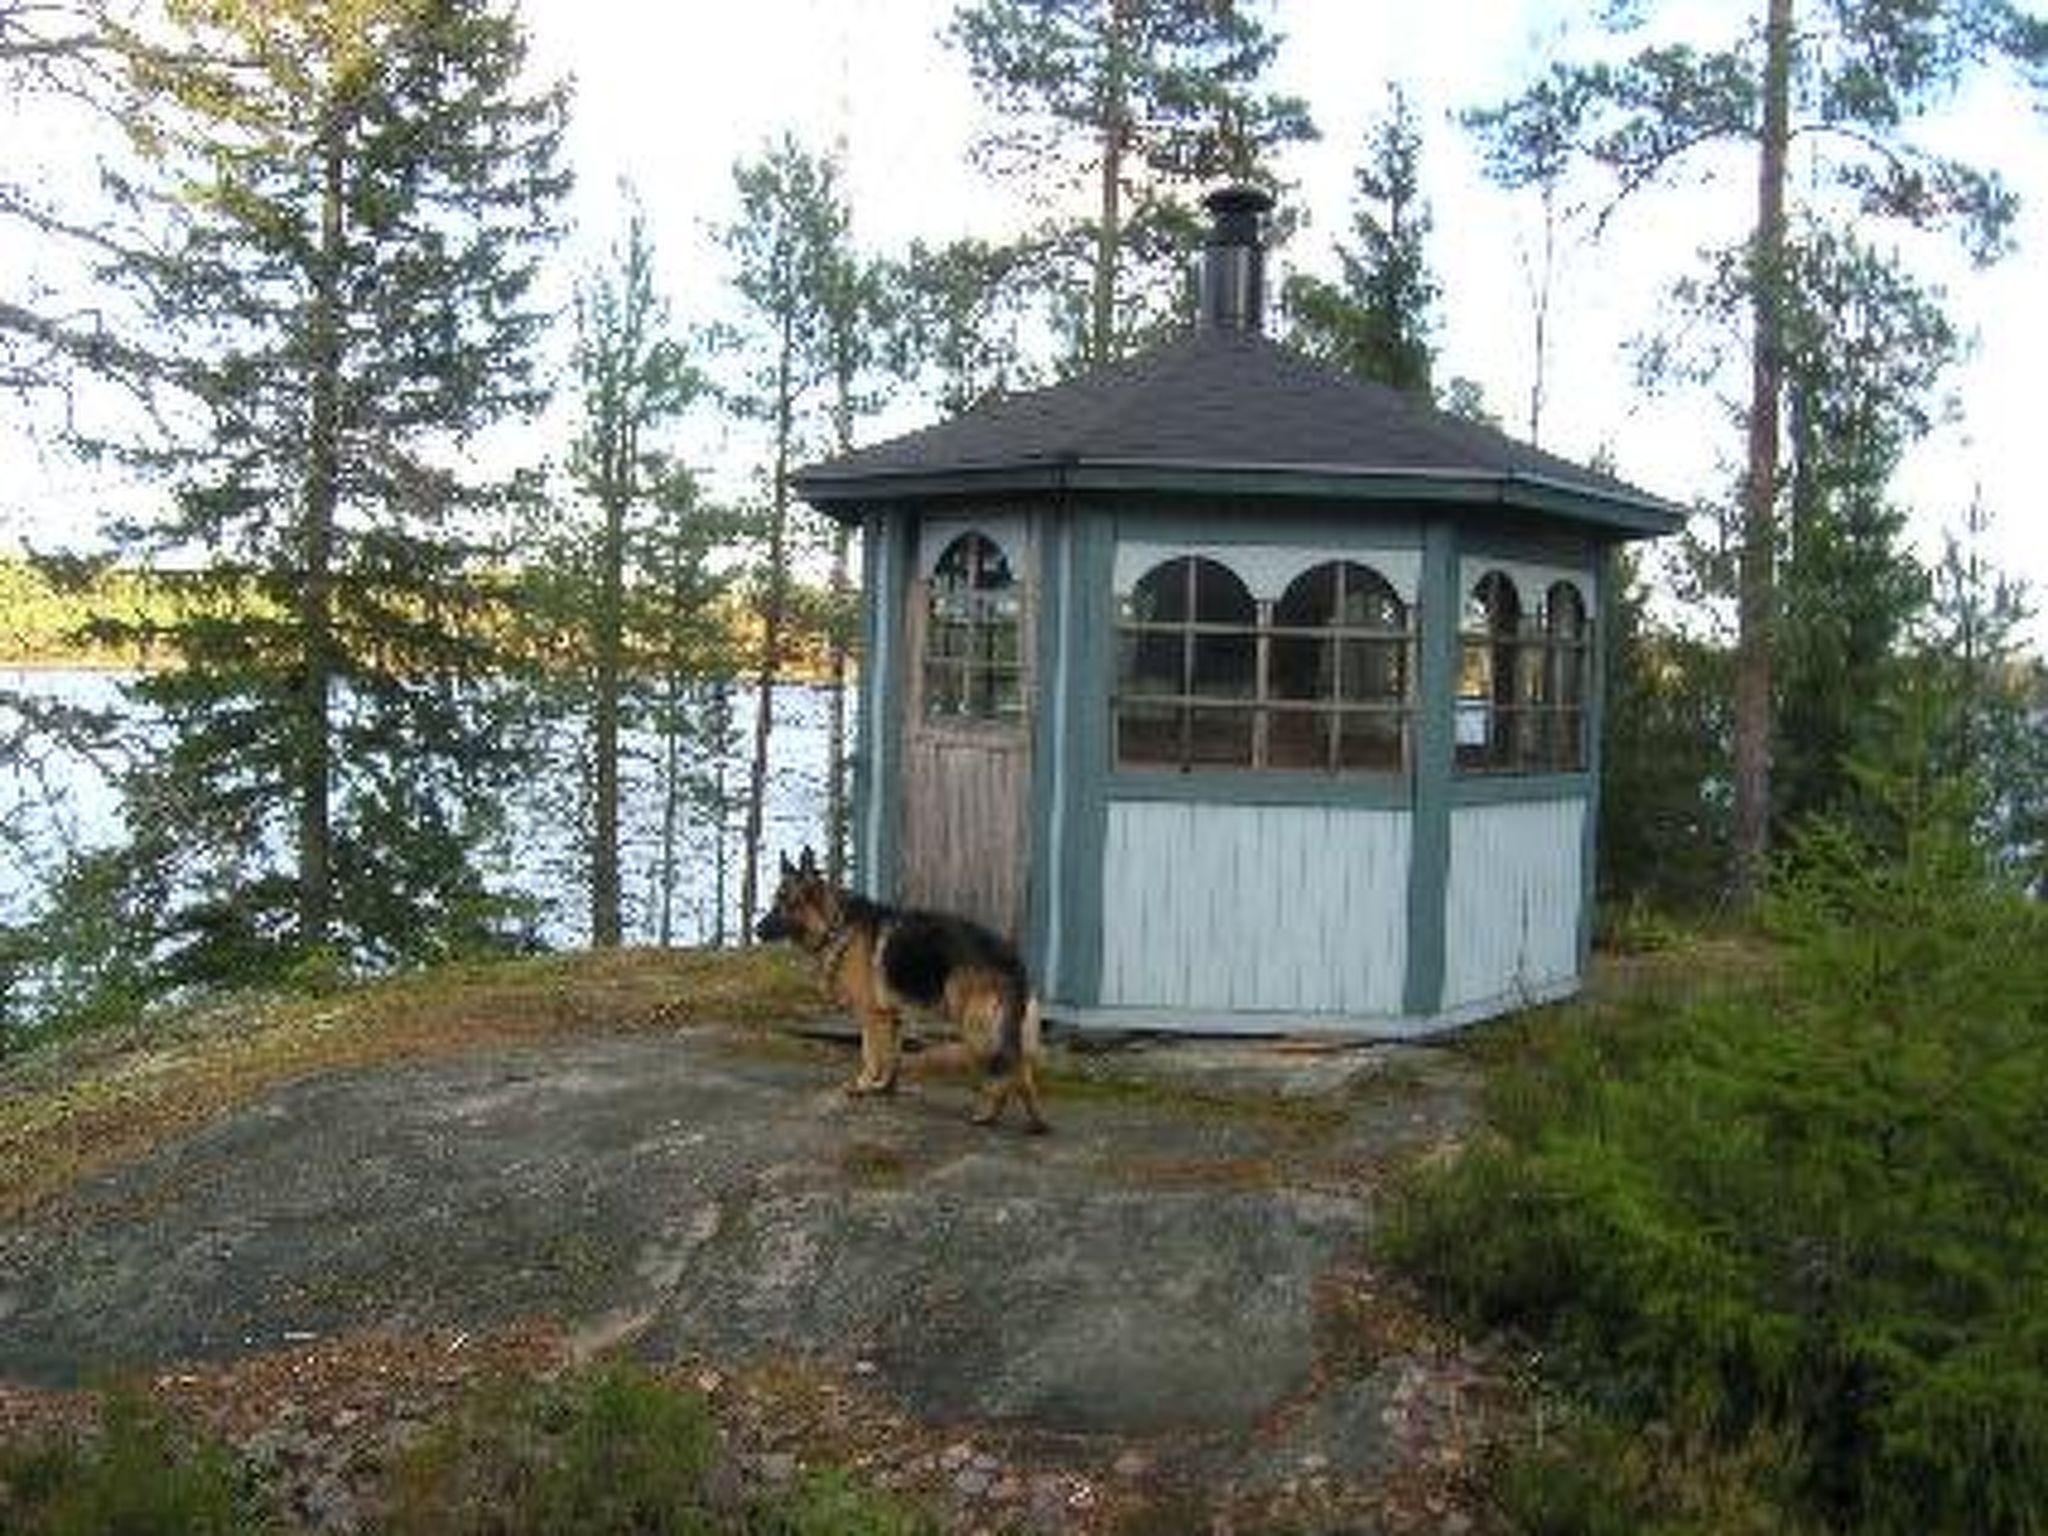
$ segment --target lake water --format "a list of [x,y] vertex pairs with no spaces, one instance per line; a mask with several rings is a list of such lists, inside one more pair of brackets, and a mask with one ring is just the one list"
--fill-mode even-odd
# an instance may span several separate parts
[[[733,685],[728,750],[690,763],[692,786],[677,820],[673,861],[664,858],[665,776],[660,742],[650,731],[628,732],[622,744],[621,863],[627,942],[654,942],[664,934],[675,944],[701,943],[737,933],[740,833],[755,702],[752,690]],[[32,735],[7,752],[0,777],[0,921],[27,916],[66,849],[113,845],[124,834],[115,782],[120,758]],[[495,886],[537,897],[541,912],[534,938],[549,947],[577,947],[588,939],[587,855],[579,840],[583,722],[567,716],[550,726],[545,769],[507,805],[510,833],[483,863]],[[823,843],[830,700],[824,688],[792,684],[777,689],[763,857],[769,880],[778,854]],[[148,724],[123,690],[128,677],[97,671],[0,669],[0,744],[13,741],[23,718],[3,697],[109,711],[145,738]]]

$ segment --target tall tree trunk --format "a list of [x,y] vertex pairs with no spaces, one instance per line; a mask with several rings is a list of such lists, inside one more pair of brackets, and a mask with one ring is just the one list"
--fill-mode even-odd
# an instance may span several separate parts
[[763,636],[757,678],[757,703],[747,797],[740,898],[743,943],[752,943],[759,896],[759,876],[775,686],[779,675],[788,584],[787,559],[788,473],[793,427],[793,376],[796,342],[792,317],[785,312],[782,323],[775,401],[775,453],[771,498],[767,581],[763,617]]
[[594,780],[591,941],[594,948],[616,948],[622,939],[619,828],[619,751],[623,633],[624,525],[627,495],[624,476],[631,461],[629,451],[615,435],[605,446],[604,526],[600,554],[599,610],[596,627],[594,722]]
[[1764,108],[1759,149],[1758,208],[1751,272],[1753,311],[1752,384],[1738,569],[1738,631],[1733,719],[1734,833],[1733,895],[1739,908],[1752,907],[1760,892],[1768,852],[1771,786],[1772,654],[1776,601],[1774,554],[1779,467],[1780,409],[1784,370],[1783,303],[1786,257],[1786,187],[1793,10],[1792,0],[1768,0]]
[[[843,522],[835,526],[830,581],[831,602],[829,656],[830,714],[828,728],[828,774],[826,828],[826,879],[834,886],[844,886],[848,827],[847,683],[851,650],[843,621],[850,588],[850,531]],[[853,450],[853,381],[841,348],[834,406],[836,448],[842,455]]]
[[338,110],[331,109],[323,137],[321,236],[310,311],[309,431],[302,556],[304,568],[300,607],[302,663],[299,704],[298,865],[298,923],[300,944],[309,948],[327,941],[333,917],[331,800],[332,748],[329,705],[335,668],[332,603],[332,570],[339,476],[341,344],[338,312],[343,252],[343,130]]
[[1111,0],[1108,12],[1110,35],[1107,63],[1108,76],[1101,144],[1102,156],[1092,306],[1091,358],[1098,364],[1110,362],[1115,355],[1115,303],[1121,232],[1121,168],[1127,134],[1127,92],[1125,76],[1128,54],[1126,0]]

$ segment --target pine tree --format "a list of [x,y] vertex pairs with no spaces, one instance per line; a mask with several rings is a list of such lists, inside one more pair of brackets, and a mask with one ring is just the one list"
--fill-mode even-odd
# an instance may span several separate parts
[[1367,158],[1354,170],[1357,203],[1352,222],[1355,244],[1336,246],[1343,278],[1336,284],[1303,273],[1291,276],[1283,289],[1292,345],[1311,357],[1362,377],[1428,397],[1432,389],[1434,308],[1440,292],[1425,253],[1432,220],[1420,186],[1420,127],[1404,90],[1389,85],[1387,114],[1366,133]]
[[[683,470],[652,440],[686,410],[698,383],[668,329],[667,305],[654,291],[653,254],[642,215],[635,209],[607,267],[588,276],[577,293],[575,366],[583,418],[571,461],[580,488],[600,513],[593,560],[594,587],[585,610],[589,625],[591,757],[590,864],[591,943],[602,948],[621,943],[620,770],[629,640],[628,583],[632,576],[649,585],[655,573],[637,572],[632,555],[648,507]],[[687,552],[664,540],[661,574],[671,587],[686,568]],[[692,499],[686,486],[665,493],[670,506],[687,509]]]
[[962,0],[949,32],[1001,123],[977,147],[982,162],[1005,176],[1021,173],[1055,201],[1093,182],[1095,211],[1090,221],[1053,220],[1027,243],[1034,257],[1026,266],[1054,297],[1073,362],[1101,363],[1115,358],[1173,314],[1186,297],[1185,256],[1200,226],[1185,195],[1217,180],[1269,181],[1272,152],[1315,133],[1303,102],[1260,89],[1280,42],[1244,0]]
[[160,758],[130,787],[137,860],[162,884],[173,974],[200,981],[265,972],[324,951],[350,962],[391,963],[488,941],[498,908],[472,860],[519,768],[494,720],[494,592],[483,579],[519,484],[481,469],[480,434],[540,404],[531,359],[544,318],[528,297],[567,178],[556,168],[564,95],[524,95],[525,40],[512,16],[485,0],[174,0],[168,47],[133,45],[137,142],[153,162],[154,209],[170,233],[160,257],[125,268],[149,301],[204,419],[166,468],[177,490],[169,511],[123,533],[135,557],[204,555],[212,606],[163,635],[181,664],[139,687],[169,737]]
[[818,392],[831,376],[828,314],[836,257],[844,250],[848,218],[833,165],[786,136],[760,158],[734,168],[740,216],[722,231],[721,240],[733,265],[733,286],[740,302],[731,348],[748,360],[743,377],[725,396],[741,414],[767,424],[770,448],[765,473],[764,559],[759,582],[760,643],[754,674],[756,707],[746,796],[739,903],[745,932],[750,938],[759,901],[759,868],[767,798],[775,693],[784,668],[791,603],[791,559],[796,528],[790,490],[790,474],[814,426]]
[[[1757,892],[1769,843],[1774,655],[1780,602],[1776,564],[1786,483],[1783,467],[1789,308],[1796,275],[1788,240],[1793,213],[1846,206],[1860,216],[1955,232],[1978,260],[1989,260],[2003,249],[2016,202],[1996,175],[1928,150],[1913,136],[1914,123],[1971,71],[2005,61],[2035,73],[2048,63],[2048,24],[2005,0],[1764,0],[1741,36],[1706,50],[1685,43],[1648,45],[1620,63],[1560,64],[1546,87],[1475,118],[1481,132],[1507,148],[1532,119],[1568,103],[1573,146],[1613,177],[1617,204],[1716,149],[1739,148],[1751,158],[1751,222],[1740,265],[1748,308],[1748,387],[1735,552],[1737,655],[1733,689],[1735,894],[1746,904]],[[1814,146],[1811,174],[1791,185],[1790,151],[1795,140]],[[1642,24],[1644,5],[1614,7],[1607,20],[1616,30]]]

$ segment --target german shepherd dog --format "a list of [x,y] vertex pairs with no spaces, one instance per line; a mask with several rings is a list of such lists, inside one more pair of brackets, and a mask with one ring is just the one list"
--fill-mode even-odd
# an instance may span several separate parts
[[894,1092],[900,1064],[900,1018],[906,1007],[945,1017],[960,1029],[987,1073],[971,1118],[978,1124],[994,1124],[1013,1095],[1021,1100],[1029,1132],[1047,1131],[1035,1075],[1035,1061],[1041,1050],[1039,1011],[1022,961],[1006,942],[971,920],[946,914],[894,909],[832,886],[821,875],[808,847],[795,865],[783,856],[774,904],[755,930],[762,941],[789,939],[816,958],[827,990],[854,1013],[861,1030],[861,1072],[845,1086],[852,1095]]

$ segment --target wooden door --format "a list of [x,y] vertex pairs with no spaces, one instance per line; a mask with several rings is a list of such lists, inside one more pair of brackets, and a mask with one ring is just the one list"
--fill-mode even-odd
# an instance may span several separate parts
[[907,905],[966,915],[1013,941],[1020,939],[1026,910],[1031,852],[1026,811],[1030,792],[1034,690],[1030,669],[1033,606],[1025,573],[1031,568],[1022,523],[1012,520],[990,533],[974,526],[940,528],[923,546],[942,545],[908,586],[905,624],[909,713],[904,726],[900,899]]

